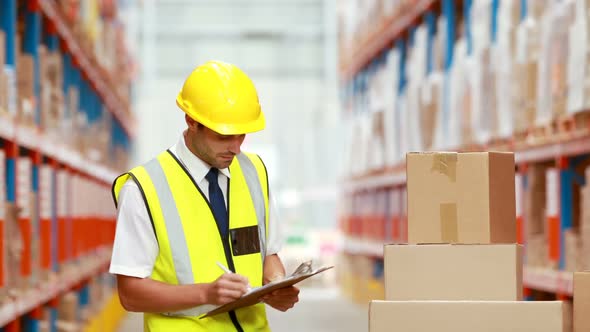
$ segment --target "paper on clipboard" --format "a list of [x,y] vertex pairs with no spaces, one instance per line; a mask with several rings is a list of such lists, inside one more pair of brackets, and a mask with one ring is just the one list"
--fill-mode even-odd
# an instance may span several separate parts
[[309,261],[303,263],[296,269],[294,273],[282,279],[273,281],[261,287],[254,288],[235,301],[220,306],[208,312],[200,318],[201,319],[241,308],[259,303],[261,297],[274,291],[283,288],[291,286],[315,275],[330,269],[334,266],[328,266],[313,270],[311,268],[311,262]]

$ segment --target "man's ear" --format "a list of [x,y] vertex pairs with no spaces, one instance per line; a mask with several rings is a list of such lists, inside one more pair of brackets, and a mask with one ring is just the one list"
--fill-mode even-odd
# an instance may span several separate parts
[[195,131],[198,124],[195,120],[191,118],[186,114],[185,115],[185,121],[187,125],[189,130]]

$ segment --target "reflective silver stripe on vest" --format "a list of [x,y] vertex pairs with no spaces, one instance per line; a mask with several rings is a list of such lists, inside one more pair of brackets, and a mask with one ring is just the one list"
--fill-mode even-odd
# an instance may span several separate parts
[[[176,275],[179,284],[194,284],[194,277],[192,271],[192,266],[189,255],[189,252],[184,233],[184,229],[168,182],[161,165],[156,158],[147,163],[144,167],[151,179],[156,191],[160,204],[165,223]],[[180,311],[161,313],[168,316],[199,316],[211,310],[214,306],[206,305]]]
[[239,153],[237,157],[251,196],[258,221],[259,236],[261,244],[261,255],[263,263],[266,256],[266,212],[263,192],[260,183],[257,170],[251,160],[243,153]]
[[147,163],[144,167],[151,179],[155,188],[160,204],[165,223],[172,256],[175,268],[177,279],[179,284],[194,284],[194,278],[188,248],[185,237],[183,226],[171,191],[168,182],[161,165],[156,158]]

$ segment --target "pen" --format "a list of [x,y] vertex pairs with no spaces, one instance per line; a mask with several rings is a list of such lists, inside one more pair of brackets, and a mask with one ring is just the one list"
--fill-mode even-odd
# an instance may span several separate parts
[[221,268],[225,273],[231,273],[229,274],[234,273],[226,267],[226,266],[219,262],[216,262],[217,266]]
[[[216,262],[217,266],[219,267],[226,273],[232,274],[233,272],[226,267],[226,266],[219,262]],[[249,283],[248,283],[247,287],[247,291],[249,292],[251,291],[251,287]]]

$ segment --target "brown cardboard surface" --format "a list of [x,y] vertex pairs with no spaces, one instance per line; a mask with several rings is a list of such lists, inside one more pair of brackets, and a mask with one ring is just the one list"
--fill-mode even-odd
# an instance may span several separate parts
[[[489,163],[489,197],[490,219],[493,223],[490,228],[491,234],[491,243],[497,243],[516,242],[515,205],[515,178],[514,155],[510,153],[490,154]],[[471,211],[475,215],[478,211]],[[476,232],[479,230],[475,229],[472,231]],[[474,167],[479,167],[475,164]]]
[[[514,155],[510,153],[482,152],[484,153],[408,153],[407,158],[408,218],[408,243],[516,243],[514,163]],[[455,216],[449,204],[456,204],[456,222],[448,218]]]
[[565,324],[563,303],[559,301],[530,302],[525,301],[384,301],[372,301],[369,310],[369,332],[424,332],[428,331],[447,332],[566,332]]
[[574,323],[573,322],[574,332],[585,332],[590,331],[590,270],[585,272],[578,272],[574,273],[574,286],[573,299]]
[[514,244],[468,245],[389,245],[384,247],[385,280],[386,300],[398,301],[413,300],[468,300],[513,301],[522,300],[522,264],[523,250],[522,246]]

